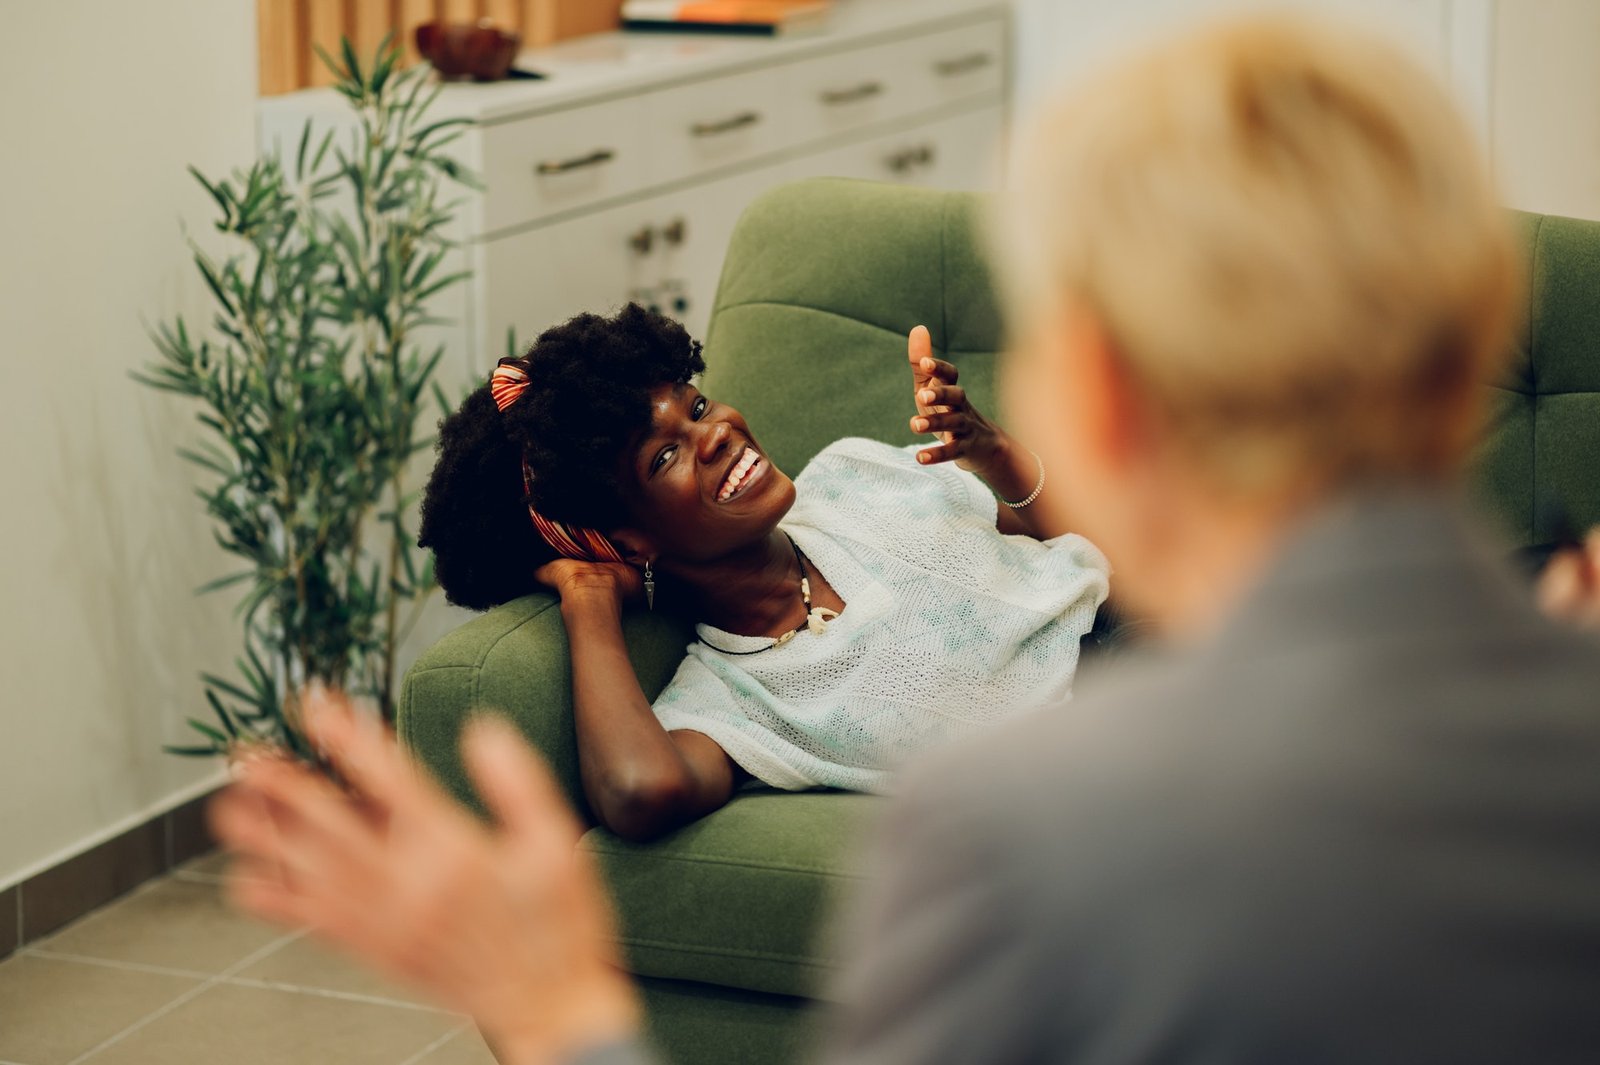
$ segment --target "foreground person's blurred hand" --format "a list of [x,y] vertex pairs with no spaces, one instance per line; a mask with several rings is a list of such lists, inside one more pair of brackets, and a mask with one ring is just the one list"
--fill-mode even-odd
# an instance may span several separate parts
[[638,1008],[626,977],[616,968],[608,900],[586,854],[575,848],[581,829],[545,767],[504,721],[482,717],[467,726],[463,755],[476,787],[499,822],[492,830],[475,821],[419,772],[375,719],[351,707],[344,697],[315,690],[307,697],[307,731],[349,783],[348,792],[307,767],[271,758],[244,765],[237,783],[213,803],[209,816],[218,839],[239,857],[229,875],[229,894],[237,906],[269,920],[309,931],[450,1008],[473,1016],[502,1062],[521,1064],[563,1059],[634,1031]]
[[1540,577],[1538,588],[1540,606],[1549,616],[1585,627],[1600,629],[1600,527],[1591,531],[1583,543],[1555,553]]

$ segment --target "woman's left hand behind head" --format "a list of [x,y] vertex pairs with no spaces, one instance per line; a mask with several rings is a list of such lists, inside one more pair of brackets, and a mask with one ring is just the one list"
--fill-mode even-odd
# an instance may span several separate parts
[[554,590],[564,601],[588,595],[608,597],[619,603],[640,598],[643,593],[643,579],[639,570],[627,563],[591,562],[558,557],[535,570],[535,579]]

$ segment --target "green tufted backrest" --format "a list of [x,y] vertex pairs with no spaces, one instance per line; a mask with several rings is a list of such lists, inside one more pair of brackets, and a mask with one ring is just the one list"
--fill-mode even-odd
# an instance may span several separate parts
[[780,468],[793,475],[821,448],[843,436],[869,436],[899,444],[918,440],[907,425],[913,409],[905,336],[917,323],[928,326],[935,354],[958,364],[962,384],[982,410],[993,410],[994,367],[1001,328],[987,270],[974,235],[983,205],[979,197],[840,179],[815,179],[783,187],[761,197],[740,219],[729,248],[706,341],[705,391],[742,411],[756,437]]
[[[760,198],[740,221],[729,250],[707,340],[706,390],[745,412],[753,430],[782,469],[796,473],[817,450],[843,435],[867,435],[894,442],[913,442],[905,334],[915,323],[928,325],[936,352],[956,362],[975,401],[992,410],[995,358],[1001,347],[999,315],[981,248],[982,196],[822,178],[786,186]],[[1530,309],[1505,383],[1496,387],[1495,412],[1471,469],[1476,491],[1516,545],[1544,543],[1567,531],[1556,527],[1564,519],[1574,531],[1600,524],[1600,223],[1512,212],[1530,276]]]
[[1494,414],[1474,465],[1474,480],[1482,498],[1513,541],[1521,545],[1539,544],[1600,524],[1600,222],[1513,212],[1529,280],[1529,306],[1505,381],[1498,386]]

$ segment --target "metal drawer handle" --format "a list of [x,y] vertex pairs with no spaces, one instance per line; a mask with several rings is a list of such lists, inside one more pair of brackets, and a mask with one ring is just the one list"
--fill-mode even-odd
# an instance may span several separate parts
[[607,163],[615,159],[615,152],[609,149],[598,149],[586,155],[559,161],[545,161],[538,164],[535,169],[538,175],[553,175]]
[[870,81],[851,88],[825,91],[819,96],[825,105],[836,106],[857,102],[880,95],[884,90],[883,83],[876,81]]
[[932,144],[924,144],[897,152],[886,158],[885,164],[893,173],[903,174],[918,166],[932,165],[936,157],[936,152]]
[[719,121],[694,123],[690,128],[692,134],[697,137],[712,136],[730,132],[757,124],[762,120],[762,114],[754,111],[747,111]]
[[940,77],[951,77],[981,69],[991,65],[994,61],[993,54],[986,52],[976,52],[966,55],[938,61],[934,63],[934,70]]

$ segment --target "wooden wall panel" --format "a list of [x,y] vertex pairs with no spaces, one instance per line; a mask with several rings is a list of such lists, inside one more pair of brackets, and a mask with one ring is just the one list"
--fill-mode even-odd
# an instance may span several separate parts
[[614,29],[620,24],[622,0],[571,0],[565,3],[552,3],[548,6],[554,11],[553,35],[547,40],[539,43],[551,43],[556,40]]
[[521,32],[523,20],[523,3],[519,0],[483,0],[481,17],[486,18],[498,26],[514,28]]
[[421,60],[415,45],[415,28],[420,25],[435,20],[439,14],[435,0],[397,0],[396,15],[396,26],[401,37],[407,63],[413,63]]
[[482,16],[478,0],[440,0],[441,18],[449,22],[475,22]]
[[394,32],[399,22],[397,5],[391,0],[353,0],[351,39],[358,55],[365,61],[366,57],[372,55],[386,36]]
[[271,95],[332,83],[333,75],[315,54],[313,45],[319,45],[338,58],[340,37],[348,35],[364,60],[391,31],[402,46],[407,64],[418,61],[413,32],[418,25],[437,19],[474,22],[485,17],[503,28],[521,33],[526,47],[545,45],[564,38],[616,28],[622,0],[257,0],[260,93]]
[[301,67],[302,43],[308,38],[300,21],[300,9],[297,0],[258,0],[259,91],[263,95],[273,95],[294,90],[305,84]]
[[307,57],[306,82],[312,86],[323,86],[331,84],[336,80],[336,75],[317,52],[318,47],[337,62],[341,61],[340,40],[351,33],[351,4],[342,0],[301,0],[307,12],[311,48]]

